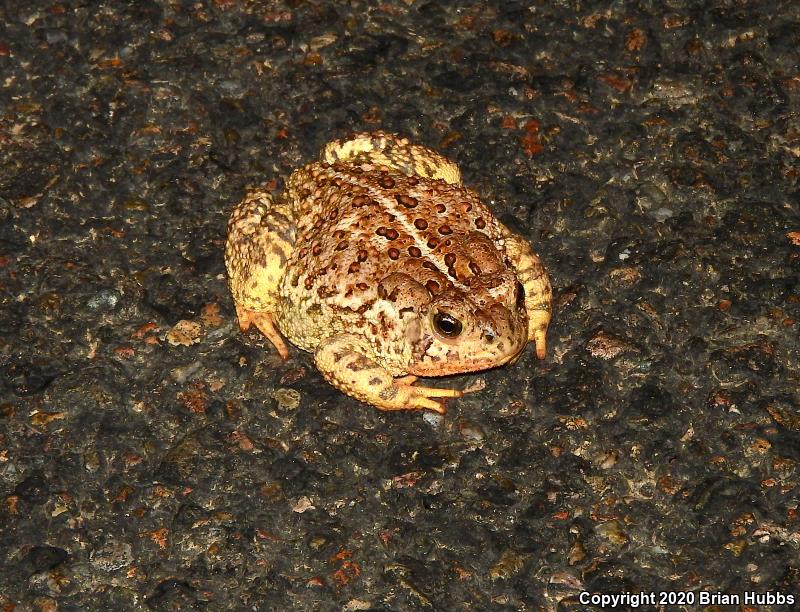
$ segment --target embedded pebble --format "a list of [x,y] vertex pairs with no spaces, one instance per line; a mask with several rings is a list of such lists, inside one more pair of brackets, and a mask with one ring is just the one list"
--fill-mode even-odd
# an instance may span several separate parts
[[186,320],[180,320],[167,332],[166,337],[167,341],[174,346],[190,346],[200,342],[204,334],[202,326],[198,322]]
[[289,410],[296,410],[300,405],[302,396],[300,392],[294,389],[286,388],[278,388],[272,392],[272,396],[276,401],[280,409]]
[[112,289],[103,289],[88,300],[87,305],[90,308],[94,310],[107,309],[113,309],[118,303],[122,297],[120,293]]

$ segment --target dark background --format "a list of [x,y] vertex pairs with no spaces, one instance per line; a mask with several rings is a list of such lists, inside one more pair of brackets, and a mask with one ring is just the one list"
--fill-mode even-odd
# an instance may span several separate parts
[[[0,11],[0,604],[9,610],[152,609],[574,609],[581,590],[611,593],[646,590],[800,592],[798,342],[800,241],[800,4],[791,1],[491,2],[242,2],[4,2]],[[239,335],[226,284],[222,252],[227,214],[249,185],[267,182],[278,193],[291,169],[314,158],[323,144],[355,130],[380,128],[401,133],[458,161],[465,178],[506,222],[531,240],[551,274],[556,295],[548,358],[540,363],[530,350],[513,366],[448,381],[459,388],[485,383],[485,389],[449,403],[449,414],[381,413],[331,389],[297,349],[285,364],[258,334]]]

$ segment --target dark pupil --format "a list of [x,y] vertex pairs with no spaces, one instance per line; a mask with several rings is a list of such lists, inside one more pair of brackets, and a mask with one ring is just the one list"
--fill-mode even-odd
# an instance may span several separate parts
[[524,306],[525,300],[525,293],[524,286],[518,282],[517,291],[518,289],[516,304],[518,308]]
[[449,314],[439,313],[434,316],[434,321],[439,332],[443,335],[449,337],[454,337],[459,335],[462,330],[462,326],[460,322]]

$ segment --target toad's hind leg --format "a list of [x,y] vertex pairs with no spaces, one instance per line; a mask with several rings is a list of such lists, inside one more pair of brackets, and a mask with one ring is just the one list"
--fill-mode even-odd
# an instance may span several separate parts
[[546,332],[551,319],[552,305],[552,289],[549,277],[543,265],[526,240],[502,225],[501,228],[507,253],[516,270],[517,278],[524,288],[525,296],[524,300],[528,318],[528,337],[535,345],[538,358],[543,359],[546,354]]
[[225,261],[240,328],[244,331],[253,323],[273,344],[283,359],[288,358],[288,350],[275,325],[279,296],[279,286],[295,241],[295,224],[288,207],[265,191],[255,190],[248,193],[242,202],[235,207],[230,217],[225,252]]
[[370,163],[384,166],[406,175],[443,180],[449,184],[461,185],[460,172],[456,164],[431,149],[410,143],[408,139],[381,131],[354,134],[351,138],[334,141],[325,146],[321,155],[323,161],[331,164],[341,161],[350,161],[356,163]]

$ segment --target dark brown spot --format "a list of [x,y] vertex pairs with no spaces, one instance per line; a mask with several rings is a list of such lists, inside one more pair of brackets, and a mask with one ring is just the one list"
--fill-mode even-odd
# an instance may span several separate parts
[[364,249],[360,249],[357,253],[357,258],[358,262],[364,262],[367,258],[368,255],[366,250]]
[[385,388],[379,392],[379,397],[384,400],[389,401],[393,400],[397,396],[398,392],[398,388],[393,385]]
[[361,282],[356,285],[356,286],[359,290],[364,291],[368,288],[368,285],[366,283],[362,282]]
[[365,205],[370,202],[370,198],[364,195],[359,195],[352,199],[352,205],[357,208]]
[[411,246],[408,248],[408,252],[411,257],[420,257],[421,255],[421,251],[418,247],[414,246]]
[[312,252],[315,256],[320,254],[322,250],[322,246],[318,244],[314,244],[312,248]]
[[479,229],[483,229],[486,227],[486,223],[484,219],[482,217],[478,217],[475,221],[475,226]]
[[307,256],[308,252],[308,248],[301,248],[298,252],[298,257],[299,259],[303,259]]
[[348,245],[347,241],[342,241],[337,245],[336,250],[339,251],[345,250],[348,246]]
[[347,233],[342,230],[335,230],[334,235],[335,239],[340,240],[344,239]]
[[466,212],[470,212],[472,209],[473,208],[471,203],[469,202],[465,202],[463,203],[464,211]]
[[352,262],[349,267],[348,269],[348,273],[355,273],[359,271],[360,267],[359,263],[357,262]]
[[415,227],[420,230],[424,230],[427,229],[428,225],[427,221],[425,219],[419,218],[414,221],[414,223]]
[[417,199],[410,196],[403,194],[399,194],[401,195],[396,195],[396,199],[398,203],[408,208],[412,208],[417,207],[418,203]]
[[280,261],[282,265],[286,263],[286,257],[282,250],[276,246],[271,247],[271,254]]
[[376,230],[376,234],[380,236],[385,236],[387,231],[387,228],[383,226],[381,226]]
[[[396,302],[399,294],[399,290],[396,288],[385,298],[392,302]],[[381,313],[381,317],[383,320],[383,313]],[[384,321],[381,322],[384,323]]]
[[452,229],[449,225],[445,224],[446,225],[443,225],[438,228],[438,232],[443,235],[447,235],[451,234],[453,230]]
[[300,192],[300,198],[302,199],[306,199],[310,197],[312,193],[312,191],[311,190],[307,188],[303,188]]
[[452,267],[448,267],[448,275],[455,279],[459,278],[457,276],[456,270]]
[[427,260],[422,263],[422,267],[429,269],[429,270],[438,271],[438,269],[434,263]]
[[436,205],[436,212],[441,213],[439,214],[446,212],[446,207],[444,204],[440,203]]
[[431,280],[426,281],[425,286],[431,293],[435,293],[439,291],[440,287],[439,283],[435,280],[431,279]]
[[382,175],[379,180],[379,184],[386,189],[392,189],[395,185],[395,180],[391,177],[387,175]]
[[396,239],[400,236],[396,229],[390,228],[384,234],[387,239],[391,241]]
[[349,363],[346,367],[350,370],[356,372],[371,369],[373,366],[372,362],[368,359],[364,357],[358,357]]
[[427,241],[427,247],[430,249],[434,249],[438,246],[439,242],[438,238],[432,237]]
[[390,258],[390,259],[395,260],[399,259],[400,251],[396,248],[393,247],[388,250],[388,254]]
[[479,266],[474,262],[469,262],[469,267],[473,274],[477,276],[481,274],[481,270]]
[[306,278],[304,282],[304,286],[306,290],[310,290],[312,288],[313,284],[313,280],[310,278]]
[[334,221],[338,218],[338,214],[339,214],[338,208],[335,208],[329,213],[328,218],[330,221]]
[[409,176],[407,180],[408,184],[412,186],[416,186],[419,182],[419,179],[415,176]]
[[452,242],[452,240],[448,239],[443,243],[445,247],[447,247],[451,246]]
[[452,267],[454,264],[456,260],[456,255],[453,253],[447,253],[444,259],[445,263],[448,267]]

